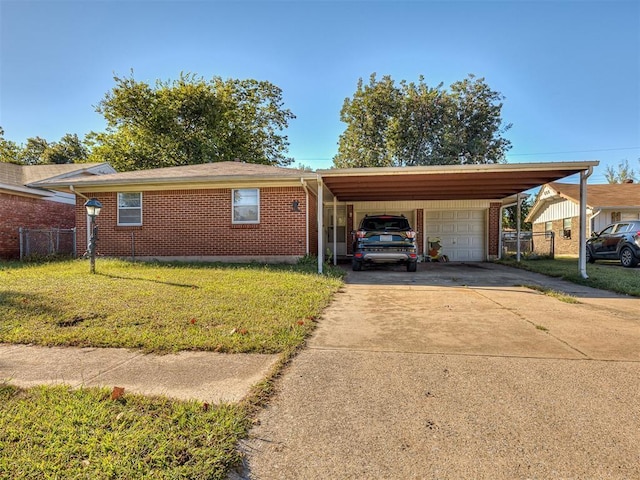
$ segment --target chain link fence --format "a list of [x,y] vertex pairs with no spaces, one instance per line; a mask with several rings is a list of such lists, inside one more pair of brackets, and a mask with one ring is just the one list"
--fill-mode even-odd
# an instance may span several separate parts
[[61,229],[57,228],[41,229],[19,228],[20,256],[21,260],[37,257],[64,256],[69,256],[76,257],[76,229]]
[[553,232],[542,233],[524,232],[520,232],[520,238],[518,241],[517,233],[513,232],[503,232],[502,241],[502,256],[505,257],[517,255],[518,242],[520,245],[520,252],[523,257],[543,257],[554,258],[555,248],[555,237]]

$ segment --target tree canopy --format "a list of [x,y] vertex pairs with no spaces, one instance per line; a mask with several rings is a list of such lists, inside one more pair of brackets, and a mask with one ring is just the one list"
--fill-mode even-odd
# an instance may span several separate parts
[[606,167],[605,177],[608,183],[612,184],[619,183],[623,183],[627,181],[633,181],[637,180],[635,171],[630,167],[628,160],[626,159],[619,163],[617,169],[615,169],[610,165]]
[[340,136],[338,153],[334,158],[334,166],[339,168],[458,164],[466,163],[482,164],[503,162],[511,143],[501,135],[512,126],[502,124],[501,113],[503,96],[489,88],[484,79],[469,75],[466,79],[454,83],[445,91],[440,84],[435,87],[429,87],[420,75],[418,83],[402,81],[397,85],[389,75],[378,80],[374,72],[366,86],[360,78],[353,98],[345,98],[340,117],[347,127]]
[[107,131],[99,133],[92,132],[87,136],[92,152],[90,157],[92,161],[106,161],[120,171],[234,160],[273,165],[287,165],[293,161],[285,156],[288,146],[288,138],[280,133],[295,116],[287,109],[283,108],[282,93],[280,89],[267,81],[224,79],[216,77],[208,81],[191,74],[181,74],[177,81],[157,81],[155,86],[133,79],[133,73],[128,77],[114,77],[116,85],[96,107],[96,111],[104,116],[107,122]]
[[57,142],[50,142],[45,139],[38,136],[28,138],[24,145],[20,145],[12,141],[4,139],[4,131],[0,126],[0,161],[5,162],[29,165],[48,164],[57,164],[82,163],[87,161],[88,151],[82,141],[78,138],[77,134],[66,134]]

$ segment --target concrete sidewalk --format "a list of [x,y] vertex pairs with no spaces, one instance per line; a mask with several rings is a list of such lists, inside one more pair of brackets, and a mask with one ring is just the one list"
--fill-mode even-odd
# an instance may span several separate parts
[[126,392],[148,395],[159,395],[182,400],[196,400],[210,403],[237,402],[247,395],[251,387],[265,378],[278,360],[279,355],[237,354],[222,354],[210,352],[185,352],[163,355],[146,354],[126,349],[108,348],[87,348],[45,347],[1,344],[0,349],[0,382],[5,381],[20,387],[30,387],[42,384],[65,384],[75,387],[87,386],[124,387]]
[[[422,265],[415,275],[397,269],[349,272],[346,285],[325,312],[308,347],[295,358],[277,382],[277,392],[243,445],[247,463],[233,479],[492,479],[640,479],[640,300],[576,286],[515,269],[482,264],[443,266]],[[576,295],[582,303],[570,304],[521,286],[537,284]]]

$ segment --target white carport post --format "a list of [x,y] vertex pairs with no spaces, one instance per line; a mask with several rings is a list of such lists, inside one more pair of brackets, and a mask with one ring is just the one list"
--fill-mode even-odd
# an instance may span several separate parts
[[586,215],[587,193],[586,182],[588,177],[592,174],[593,168],[589,166],[588,170],[584,170],[580,172],[580,215],[579,238],[579,272],[583,279],[589,279],[586,269]]
[[318,273],[321,274],[323,273],[324,256],[323,233],[323,184],[322,179],[319,174],[317,177],[318,192],[317,199],[317,216],[318,236],[317,240],[318,244]]
[[335,195],[333,197],[333,220],[332,224],[333,230],[333,265],[336,266],[337,264],[337,199]]
[[516,198],[517,202],[516,213],[516,228],[517,250],[516,261],[519,263],[521,260],[521,237],[520,239],[521,233],[521,194],[522,193],[518,192]]

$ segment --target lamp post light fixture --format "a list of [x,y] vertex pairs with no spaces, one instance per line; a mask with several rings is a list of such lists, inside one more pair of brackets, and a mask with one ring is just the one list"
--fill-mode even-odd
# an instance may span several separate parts
[[84,204],[87,214],[90,218],[90,229],[91,235],[89,244],[90,266],[90,272],[95,274],[95,257],[98,228],[95,222],[96,217],[99,215],[102,205],[97,199],[91,198]]

